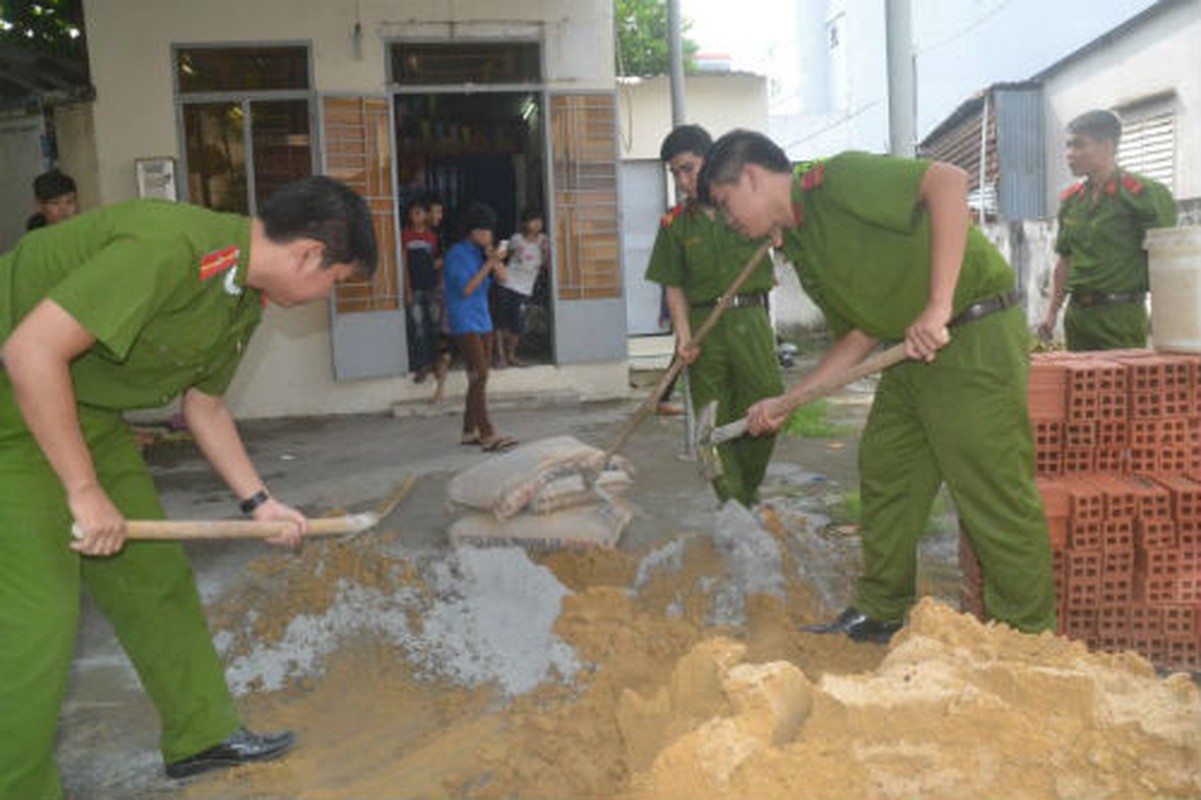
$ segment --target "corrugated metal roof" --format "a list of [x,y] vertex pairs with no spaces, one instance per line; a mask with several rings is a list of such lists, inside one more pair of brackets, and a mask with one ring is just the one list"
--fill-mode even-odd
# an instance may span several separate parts
[[54,105],[93,99],[96,93],[88,78],[86,65],[78,61],[41,53],[9,44],[0,43],[0,109],[7,110],[23,108],[33,105]]

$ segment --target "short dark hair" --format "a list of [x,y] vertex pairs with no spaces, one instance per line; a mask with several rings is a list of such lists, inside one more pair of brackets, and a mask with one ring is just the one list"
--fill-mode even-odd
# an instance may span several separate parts
[[693,153],[704,158],[712,145],[712,137],[702,126],[691,124],[676,126],[663,140],[660,150],[660,160],[665,163],[679,155],[686,153]]
[[373,276],[378,262],[378,251],[370,210],[362,197],[344,183],[324,175],[314,175],[289,183],[274,193],[259,209],[258,216],[263,222],[267,237],[274,242],[283,243],[305,238],[319,241],[325,245],[324,267],[342,263],[355,264],[361,274],[369,278]]
[[709,186],[737,183],[745,165],[754,164],[776,173],[791,173],[792,165],[785,152],[767,136],[754,131],[736,129],[720,137],[710,149],[698,180],[703,196],[707,196]]
[[497,214],[489,204],[477,201],[468,206],[461,219],[460,225],[462,236],[467,237],[473,231],[480,229],[494,231],[498,222]]
[[430,204],[425,197],[421,196],[410,200],[404,211],[404,219],[406,220],[413,209],[418,207],[428,212]]
[[520,216],[521,223],[527,223],[535,219],[543,219],[544,217],[542,210],[537,207],[528,207],[523,210]]
[[75,193],[77,189],[75,181],[68,175],[56,169],[52,169],[37,176],[33,182],[33,189],[35,197],[38,201],[47,202],[68,194]]
[[1102,109],[1094,109],[1079,115],[1068,123],[1068,129],[1071,133],[1085,135],[1096,140],[1110,140],[1116,144],[1120,139],[1122,127],[1120,118],[1113,112]]

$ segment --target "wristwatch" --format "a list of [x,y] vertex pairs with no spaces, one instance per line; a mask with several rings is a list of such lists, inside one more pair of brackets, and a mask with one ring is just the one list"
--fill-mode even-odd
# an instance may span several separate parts
[[250,497],[240,501],[238,507],[242,514],[249,516],[253,514],[254,510],[269,500],[271,495],[263,488]]

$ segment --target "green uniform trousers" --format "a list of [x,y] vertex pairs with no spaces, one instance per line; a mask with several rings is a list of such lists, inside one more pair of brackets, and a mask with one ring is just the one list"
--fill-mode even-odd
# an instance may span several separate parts
[[[711,401],[717,400],[717,424],[721,425],[742,418],[749,407],[759,400],[781,394],[783,387],[776,355],[773,330],[765,309],[756,307],[727,309],[701,345],[701,356],[689,367],[688,380],[693,404],[698,411]],[[757,437],[745,436],[720,445],[718,449],[724,474],[712,484],[721,501],[734,499],[748,506],[756,500],[757,490],[766,472],[775,442],[775,435]],[[690,319],[694,332],[701,326],[712,309],[701,307],[692,310]]]
[[1051,553],[1041,499],[1034,481],[1033,443],[1027,414],[1028,337],[1021,308],[1010,308],[952,330],[952,340],[932,363],[907,361],[888,370],[881,379],[861,442],[859,459],[863,523],[864,572],[858,584],[856,607],[861,613],[884,622],[900,622],[916,595],[917,546],[925,531],[935,494],[946,481],[963,525],[980,558],[984,577],[984,606],[990,617],[1029,633],[1055,629],[1055,598]]
[[[105,558],[82,557],[69,549],[71,518],[60,483],[22,420],[7,379],[0,372],[0,798],[56,798],[63,792],[53,757],[59,713],[77,633],[81,582],[110,621],[161,716],[161,749],[166,762],[186,757],[225,739],[240,723],[204,618],[192,573],[182,548],[176,543],[137,542],[128,544],[120,554]],[[116,506],[129,518],[160,518],[164,515],[149,474],[132,435],[118,413],[80,407],[81,424],[100,479]]]
[[1119,303],[1085,306],[1069,302],[1064,318],[1066,344],[1069,351],[1090,351],[1143,348],[1147,346],[1149,324],[1145,303]]

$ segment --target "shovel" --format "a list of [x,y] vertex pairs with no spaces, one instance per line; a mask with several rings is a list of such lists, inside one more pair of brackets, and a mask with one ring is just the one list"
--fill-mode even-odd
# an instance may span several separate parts
[[[173,540],[273,538],[292,530],[293,522],[277,520],[127,520],[125,534],[127,540]],[[415,479],[409,478],[373,511],[329,517],[310,518],[305,537],[347,534],[356,535],[375,528],[383,518],[389,514],[412,487]],[[75,539],[83,539],[83,532],[77,523],[72,523],[72,534]]]
[[[602,470],[609,464],[615,454],[622,448],[633,433],[652,412],[669,385],[685,367],[685,362],[676,355],[658,384],[651,393],[629,418],[613,441],[605,451],[600,463]],[[738,291],[755,270],[770,248],[770,240],[762,244],[751,256],[726,290],[716,302],[713,308],[700,327],[694,333],[690,341],[695,346],[699,346],[716,324]]]
[[[697,419],[695,447],[698,469],[703,480],[714,481],[724,473],[717,445],[745,435],[748,421],[745,417],[716,428],[717,402],[712,400],[702,410]],[[810,387],[796,399],[795,408],[831,394],[844,386],[892,366],[906,359],[905,346],[903,342],[867,358],[825,382]]]

